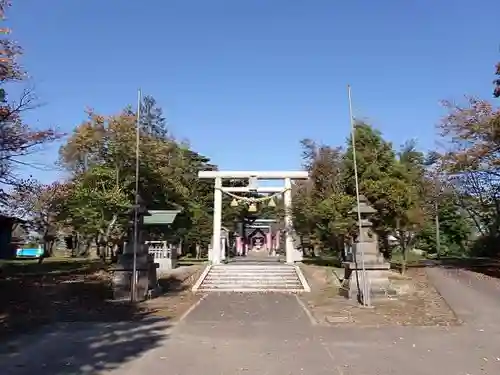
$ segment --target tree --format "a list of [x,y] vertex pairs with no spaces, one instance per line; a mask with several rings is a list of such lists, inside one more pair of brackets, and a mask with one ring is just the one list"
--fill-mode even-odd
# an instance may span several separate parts
[[460,206],[475,225],[475,231],[482,237],[483,251],[492,255],[498,252],[495,245],[500,234],[500,110],[484,100],[470,97],[464,105],[459,105],[448,102],[443,103],[448,113],[439,126],[442,136],[448,140],[447,149],[442,158],[443,167],[449,177],[450,181],[457,193],[456,197]]
[[[391,143],[383,139],[381,132],[365,123],[357,122],[355,126],[355,132],[356,160],[357,164],[360,194],[364,194],[377,211],[371,220],[380,240],[381,250],[388,259],[391,255],[388,237],[394,230],[397,204],[400,194],[406,188],[406,184],[401,181],[401,171],[396,170],[397,163],[396,156]],[[344,155],[344,161],[343,178],[347,194],[356,196],[352,143],[351,136],[347,141],[347,149]]]
[[[107,242],[109,246],[124,236],[124,226],[116,216],[128,206],[132,205],[135,198],[136,166],[136,114],[128,107],[121,112],[112,116],[99,114],[92,110],[87,111],[88,119],[78,126],[60,150],[60,165],[71,173],[72,195],[66,211],[71,212],[68,219],[82,233],[93,238],[98,238],[102,248]],[[142,105],[142,115],[140,125],[139,164],[139,193],[149,209],[182,209],[168,235],[164,232],[164,228],[151,228],[151,235],[181,242],[188,250],[200,244],[205,245],[210,237],[207,223],[211,223],[210,215],[213,198],[213,186],[205,181],[201,181],[196,177],[200,170],[215,169],[208,159],[190,149],[189,145],[177,142],[169,134],[160,109],[153,98],[146,96]]]
[[395,204],[392,210],[394,217],[395,236],[398,240],[400,249],[403,255],[402,272],[405,273],[406,263],[407,251],[414,247],[418,239],[418,235],[425,225],[430,219],[429,212],[425,204],[425,193],[423,187],[425,180],[425,157],[423,153],[418,151],[416,142],[412,140],[405,143],[398,154],[397,162],[395,166],[394,175],[398,179],[398,184],[394,186],[391,192],[393,196],[392,200]]
[[161,108],[157,106],[157,103],[153,96],[146,96],[142,99],[141,108],[141,117],[140,122],[142,127],[145,132],[157,138],[165,140],[169,139],[169,132],[167,126],[166,120],[163,116],[163,112]]
[[472,233],[471,228],[471,223],[466,214],[459,204],[461,197],[452,182],[450,181],[443,163],[443,156],[433,150],[426,157],[424,163],[425,167],[425,171],[422,182],[422,186],[424,198],[423,206],[429,217],[418,237],[418,245],[420,249],[424,250],[429,254],[435,254],[438,258],[442,255],[463,255],[467,253],[467,244]]
[[[428,220],[418,236],[418,247],[430,254],[434,254],[442,256],[448,255],[457,256],[466,255],[468,252],[467,246],[471,235],[471,224],[460,208],[457,204],[454,194],[444,190],[439,200],[439,204],[435,205],[436,211],[431,212],[437,216],[438,229],[436,226],[436,221]],[[439,246],[439,254],[436,254],[438,246]],[[439,234],[439,245],[438,244],[437,234]]]
[[79,229],[80,233],[94,239],[98,247],[98,253],[104,260],[107,258],[111,236],[115,227],[121,224],[121,234],[124,234],[124,230],[127,218],[124,214],[131,205],[127,191],[119,184],[116,183],[116,178],[115,171],[104,166],[97,166],[90,169],[73,180],[71,193],[64,203],[64,213],[58,218],[63,220],[68,224]]
[[[24,90],[20,97],[17,101],[9,100],[5,86],[20,81],[26,76],[18,63],[23,50],[7,36],[10,32],[9,28],[2,27],[0,33],[4,35],[0,40],[0,158],[0,184],[15,186],[23,182],[15,173],[16,166],[26,164],[21,157],[37,151],[41,145],[56,140],[62,136],[53,129],[36,129],[23,122],[22,116],[24,112],[33,109],[35,105],[35,97],[30,90]],[[7,0],[0,0],[0,16],[4,21],[6,9],[11,5]],[[7,195],[4,189],[0,187],[0,204],[5,204]]]
[[343,255],[345,237],[350,235],[354,224],[353,217],[349,213],[354,203],[353,197],[346,193],[346,188],[342,179],[343,155],[341,148],[335,148],[325,145],[319,145],[310,139],[306,139],[301,142],[303,149],[303,166],[310,174],[310,180],[295,184],[293,191],[293,212],[295,229],[299,236],[308,238],[313,248],[313,254],[318,255],[323,249],[337,255]]
[[215,166],[210,164],[209,159],[187,148],[183,148],[184,154],[183,183],[189,191],[181,203],[183,210],[178,216],[173,225],[174,235],[181,240],[187,251],[197,256],[198,258],[202,256],[201,251],[202,248],[207,248],[212,234],[213,184],[209,181],[198,179],[197,175],[200,170],[216,170]]
[[[379,237],[382,251],[386,257],[390,257],[392,248],[389,243],[389,234],[396,237],[405,262],[407,251],[414,246],[422,229],[429,218],[426,208],[423,184],[425,180],[426,160],[423,153],[419,152],[414,141],[410,141],[404,144],[399,153],[395,152],[391,143],[385,140],[380,132],[368,124],[358,122],[355,126],[355,141],[360,193],[366,196],[377,212],[370,218]],[[341,254],[345,244],[352,242],[357,230],[355,223],[356,217],[350,213],[356,202],[356,191],[352,142],[349,137],[345,152],[340,148],[317,144],[310,140],[302,140],[304,168],[309,171],[311,177],[308,181],[295,185],[294,200],[294,215],[296,231],[303,235],[308,235],[317,248],[330,248]]]
[[62,203],[68,198],[68,189],[67,185],[57,182],[46,185],[40,184],[39,182],[31,180],[17,185],[10,195],[8,201],[9,213],[13,216],[21,218],[26,220],[30,229],[38,233],[43,240],[44,250],[40,263],[44,258],[52,256],[53,248],[60,225],[58,218],[62,211],[63,207]]

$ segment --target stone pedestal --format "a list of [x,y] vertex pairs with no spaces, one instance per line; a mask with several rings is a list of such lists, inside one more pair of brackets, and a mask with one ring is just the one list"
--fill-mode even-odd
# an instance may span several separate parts
[[293,264],[297,262],[302,262],[303,258],[303,251],[301,245],[300,238],[298,237],[293,229],[290,230],[290,235],[287,236],[287,232],[285,232],[285,243],[286,259],[286,263]]
[[303,252],[301,248],[294,248],[292,258],[294,262],[302,262],[303,258]]
[[390,263],[372,263],[365,264],[365,271],[364,273],[361,266],[358,262],[357,268],[355,263],[347,262],[344,265],[344,277],[342,285],[343,295],[348,298],[355,298],[358,294],[358,280],[359,282],[359,288],[363,291],[364,279],[365,273],[368,290],[370,291],[372,300],[380,298],[384,298],[393,294],[389,279],[390,271]]
[[[383,298],[392,295],[392,291],[389,278],[390,272],[390,265],[379,252],[377,246],[377,242],[360,242],[354,244],[353,251],[356,255],[356,264],[354,261],[354,253],[348,261],[343,263],[344,267],[344,277],[342,286],[343,294],[349,298],[353,298],[357,296],[358,292],[358,280],[359,282],[359,288],[363,291],[365,273],[368,290],[369,290],[372,299]],[[365,272],[362,271],[363,259]]]
[[209,262],[212,262],[213,258],[213,251],[212,246],[213,245],[209,244],[207,250],[208,254],[208,258]]
[[[154,257],[141,249],[138,253],[136,259],[136,301],[142,301],[157,294],[159,289],[157,274],[157,269],[158,265],[154,262]],[[113,294],[115,300],[131,300],[133,269],[133,252],[125,252],[118,259],[118,263],[114,270],[113,277]],[[147,250],[147,246],[142,245]]]

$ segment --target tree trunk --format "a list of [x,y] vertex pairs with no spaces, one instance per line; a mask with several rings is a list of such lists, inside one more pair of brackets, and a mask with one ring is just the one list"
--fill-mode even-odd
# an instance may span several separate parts
[[402,262],[401,273],[403,276],[406,272],[407,264],[407,256],[406,258],[407,253],[407,249],[405,248],[403,249],[402,250]]
[[181,257],[184,253],[183,250],[184,246],[182,245],[184,245],[184,241],[181,239],[178,245],[177,250],[177,257]]
[[389,241],[389,237],[387,232],[380,232],[382,233],[378,233],[379,239],[379,244],[381,247],[380,251],[386,260],[390,261],[392,254],[391,247]]
[[104,233],[100,236],[101,238],[101,242],[103,249],[101,250],[102,252],[102,258],[105,263],[107,261],[106,260],[110,258],[110,245],[109,240],[111,236],[111,233],[116,222],[118,218],[118,214],[114,214]]
[[48,240],[44,240],[43,249],[42,255],[40,256],[38,260],[38,264],[42,264],[44,259],[52,256],[52,250],[53,248],[54,240],[50,239]]
[[71,257],[76,257],[76,256],[78,252],[78,247],[79,243],[78,242],[77,235],[75,235],[74,232],[71,236],[72,245],[71,252]]
[[83,249],[80,253],[79,251],[79,255],[83,257],[87,257],[90,255],[90,251],[91,247],[92,239],[87,237],[83,237],[85,238],[81,241],[79,241],[79,246],[80,250],[82,247]]

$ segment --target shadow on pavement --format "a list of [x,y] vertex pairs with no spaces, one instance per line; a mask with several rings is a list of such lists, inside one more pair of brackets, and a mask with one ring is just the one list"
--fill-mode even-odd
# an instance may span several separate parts
[[19,375],[37,374],[42,375],[97,374],[121,367],[164,343],[168,339],[167,330],[171,325],[170,317],[160,313],[165,306],[156,306],[160,303],[176,304],[176,300],[168,299],[183,294],[189,287],[189,279],[196,276],[191,269],[159,280],[165,298],[160,298],[143,303],[135,304],[113,302],[110,275],[106,271],[50,275],[21,275],[14,277],[0,277],[0,374]]
[[149,317],[132,321],[117,321],[104,323],[88,322],[70,323],[47,327],[35,333],[10,341],[0,355],[0,366],[2,374],[17,375],[37,374],[42,375],[97,374],[115,369],[143,355],[148,351],[160,345],[167,337],[167,329],[169,325],[165,319],[153,318]]

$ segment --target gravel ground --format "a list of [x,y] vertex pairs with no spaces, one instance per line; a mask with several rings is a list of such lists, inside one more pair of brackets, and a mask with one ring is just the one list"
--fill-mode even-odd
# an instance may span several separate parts
[[300,298],[308,306],[319,325],[370,327],[395,326],[448,326],[459,325],[461,322],[436,290],[429,282],[424,269],[412,269],[407,272],[407,280],[398,277],[397,283],[408,284],[412,291],[406,295],[402,295],[395,299],[386,299],[374,301],[374,307],[370,309],[361,307],[354,301],[346,299],[338,295],[338,286],[334,279],[329,275],[330,271],[326,268],[313,266],[303,266],[303,270],[311,285],[313,292],[302,294]]
[[205,265],[197,265],[177,269],[169,275],[165,275],[159,282],[165,290],[165,294],[156,298],[150,300],[143,303],[142,306],[150,312],[153,316],[169,318],[175,320],[182,316],[190,307],[201,299],[202,294],[198,293],[192,293],[191,288],[203,271]]

